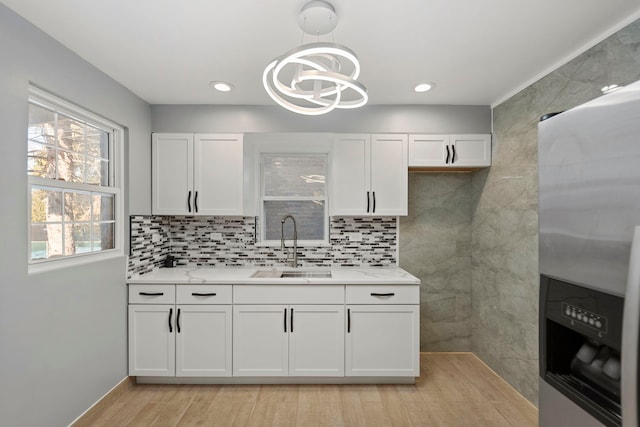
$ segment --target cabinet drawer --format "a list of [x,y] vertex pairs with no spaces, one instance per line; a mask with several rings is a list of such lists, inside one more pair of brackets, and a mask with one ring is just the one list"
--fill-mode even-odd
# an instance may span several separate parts
[[175,304],[175,285],[136,284],[129,284],[129,303],[134,304]]
[[419,285],[347,285],[346,290],[346,304],[420,304],[419,289]]
[[232,285],[176,285],[176,304],[232,304]]
[[275,285],[234,285],[233,296],[233,302],[236,304],[344,304],[344,285],[310,285],[306,284],[300,285]]

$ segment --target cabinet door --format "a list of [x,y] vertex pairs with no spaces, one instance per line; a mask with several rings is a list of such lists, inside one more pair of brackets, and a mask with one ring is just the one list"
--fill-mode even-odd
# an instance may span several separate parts
[[344,375],[344,305],[296,305],[290,307],[289,346],[289,376],[328,376],[335,377]]
[[[408,167],[444,167],[447,156],[447,149],[450,140],[448,135],[409,135],[408,158]],[[448,155],[451,156],[451,150]]]
[[346,363],[346,376],[419,376],[419,305],[347,305]]
[[233,344],[233,376],[288,376],[288,338],[289,312],[286,305],[234,305],[233,310],[233,326],[234,331]]
[[176,316],[176,376],[199,377],[231,376],[232,358],[232,310],[230,305],[178,305]]
[[450,143],[455,149],[455,155],[453,159],[452,166],[457,167],[487,167],[491,165],[491,135],[483,134],[477,135],[451,135]]
[[152,138],[152,214],[183,215],[192,213],[193,209],[193,142],[193,134],[159,134],[153,133]]
[[129,376],[175,376],[175,309],[173,305],[132,304],[128,306],[129,371]]
[[407,135],[382,135],[372,135],[371,144],[371,165],[372,215],[381,216],[396,216],[408,214],[408,142]]
[[243,144],[242,135],[230,134],[196,134],[194,145],[194,209],[196,215],[242,215],[243,189]]
[[332,145],[329,177],[331,190],[330,199],[330,215],[366,215],[371,208],[370,189],[370,135],[361,135],[357,134],[349,135],[336,135]]

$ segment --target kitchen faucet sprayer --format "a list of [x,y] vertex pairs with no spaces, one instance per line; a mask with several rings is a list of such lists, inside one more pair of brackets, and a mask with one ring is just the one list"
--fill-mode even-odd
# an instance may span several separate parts
[[288,251],[285,245],[284,232],[284,226],[285,222],[289,217],[293,223],[293,257],[291,262],[291,266],[295,269],[298,265],[297,258],[297,227],[295,219],[292,215],[288,214],[281,219],[281,248],[285,253],[286,259],[285,257],[285,262],[289,259]]

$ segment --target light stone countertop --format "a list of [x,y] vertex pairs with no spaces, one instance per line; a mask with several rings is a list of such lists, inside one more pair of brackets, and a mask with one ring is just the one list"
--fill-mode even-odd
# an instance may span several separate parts
[[[127,279],[127,284],[231,284],[235,285],[248,284],[351,284],[379,285],[388,284],[412,285],[419,284],[420,280],[406,271],[398,267],[330,267],[332,278],[255,278],[251,277],[257,270],[266,271],[293,271],[293,268],[281,267],[277,268],[261,267],[177,267],[175,268],[160,268],[148,273]],[[327,270],[315,267],[311,268],[300,267],[294,270],[304,271]]]

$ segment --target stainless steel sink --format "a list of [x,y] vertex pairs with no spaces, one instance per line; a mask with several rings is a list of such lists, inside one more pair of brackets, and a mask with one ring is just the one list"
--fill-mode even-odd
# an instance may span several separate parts
[[258,270],[250,277],[255,278],[331,278],[331,270]]
[[284,278],[331,278],[331,271],[324,270],[320,271],[304,271],[286,270],[288,271],[283,271],[281,277]]

